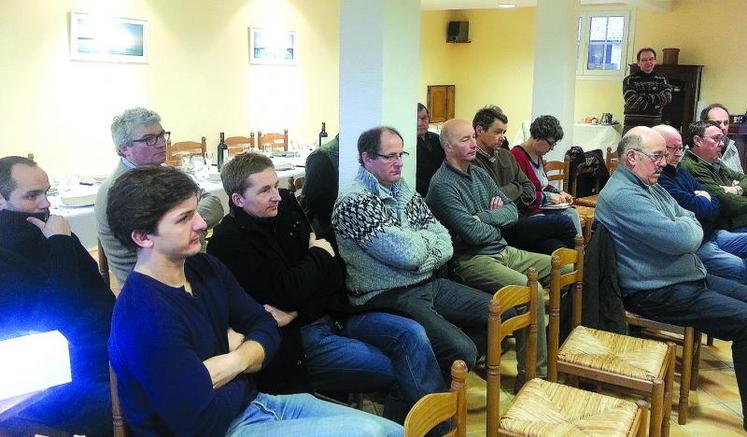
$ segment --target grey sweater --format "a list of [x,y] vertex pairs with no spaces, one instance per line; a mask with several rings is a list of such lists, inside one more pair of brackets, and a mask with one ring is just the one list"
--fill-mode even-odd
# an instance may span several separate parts
[[350,292],[350,300],[353,305],[362,305],[378,294],[393,288],[410,286],[430,279],[434,271],[451,258],[453,252],[448,232],[435,218],[421,197],[401,180],[388,189],[379,184],[376,178],[361,166],[353,184],[341,193],[336,203],[332,216],[332,224],[336,237],[340,254],[347,266],[346,284]]
[[619,281],[623,294],[659,288],[679,283],[703,279],[706,273],[703,265],[695,254],[703,238],[703,230],[693,213],[679,206],[667,191],[658,184],[648,186],[629,170],[620,166],[600,193],[594,216],[608,229],[615,246]]
[[[427,197],[427,202],[436,216],[450,231],[456,255],[494,254],[501,252],[508,244],[502,236],[499,227],[515,222],[518,218],[516,206],[508,197],[503,194],[488,173],[483,169],[474,165],[469,166],[466,174],[456,169],[445,161],[432,178]],[[504,204],[500,209],[489,210],[491,198],[499,196]]]
[[[111,270],[122,288],[128,275],[134,268],[137,259],[137,255],[135,250],[123,245],[113,234],[108,223],[107,213],[108,191],[115,180],[130,169],[124,159],[120,159],[113,173],[103,182],[98,191],[94,207],[94,213],[96,218],[98,237],[108,261]],[[206,194],[199,200],[198,211],[210,228],[219,223],[224,214],[220,199],[216,195]]]

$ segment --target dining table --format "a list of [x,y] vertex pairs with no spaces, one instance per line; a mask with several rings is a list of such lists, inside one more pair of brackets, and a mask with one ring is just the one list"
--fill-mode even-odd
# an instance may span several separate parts
[[[50,207],[50,213],[63,216],[70,225],[72,232],[76,234],[84,247],[90,251],[97,249],[97,228],[94,210],[94,202],[98,189],[103,181],[99,179],[81,180],[72,188],[76,196],[72,196],[70,187],[53,187],[49,195]],[[297,156],[275,156],[271,158],[276,169],[280,188],[289,188],[295,179],[303,177],[305,173],[305,157]],[[225,192],[216,166],[212,165],[205,168],[200,171],[191,171],[187,172],[197,183],[205,191],[218,197],[221,201],[225,213],[228,213],[228,196]],[[72,205],[64,199],[75,197],[82,200]]]

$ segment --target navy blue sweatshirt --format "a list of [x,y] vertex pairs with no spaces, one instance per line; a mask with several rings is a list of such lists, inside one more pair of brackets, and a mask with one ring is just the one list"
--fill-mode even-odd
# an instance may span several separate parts
[[265,352],[265,363],[269,362],[280,341],[276,321],[260,305],[245,293],[225,266],[211,255],[199,254],[186,259],[185,272],[192,289],[192,296],[182,288],[173,288],[137,271],[130,274],[115,304],[109,348],[110,358],[119,380],[119,392],[126,419],[135,435],[224,435],[231,422],[241,414],[257,394],[254,381],[249,375],[241,374],[222,387],[213,390],[210,376],[202,361],[228,352],[227,331],[229,327],[262,345]]
[[713,234],[715,222],[719,215],[720,208],[718,200],[715,195],[711,193],[711,201],[704,197],[695,195],[694,191],[707,191],[705,187],[696,180],[692,175],[684,166],[680,165],[676,167],[667,164],[661,175],[658,182],[677,202],[680,206],[694,213],[703,228],[704,234],[704,241],[709,240]]

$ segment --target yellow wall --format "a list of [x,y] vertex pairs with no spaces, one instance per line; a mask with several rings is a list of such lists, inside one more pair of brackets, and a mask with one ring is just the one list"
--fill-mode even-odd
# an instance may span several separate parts
[[[456,116],[469,119],[479,107],[487,103],[495,103],[502,107],[510,118],[509,139],[513,139],[519,122],[531,116],[532,73],[534,46],[534,8],[518,8],[513,10],[429,11],[422,14],[422,49],[421,99],[425,102],[427,85],[452,83],[456,85]],[[708,103],[719,100],[736,113],[742,113],[747,105],[747,88],[744,84],[744,73],[747,69],[747,50],[743,47],[747,40],[747,0],[687,0],[673,2],[672,12],[658,13],[641,10],[637,11],[632,45],[635,49],[649,45],[659,51],[668,46],[681,48],[679,64],[705,64],[702,78],[701,101]],[[623,105],[620,77],[612,80],[576,80],[575,117],[578,121],[587,115],[599,116],[603,112],[612,112],[617,120],[622,121]],[[447,23],[451,20],[469,20],[471,44],[448,44],[444,43]]]
[[[427,99],[427,85],[454,84],[456,95],[455,117],[471,120],[478,109],[488,104],[498,104],[509,116],[509,132],[518,129],[521,121],[531,117],[532,70],[535,32],[534,19],[534,8],[519,8],[510,10],[500,9],[438,12],[423,12],[421,27],[421,84],[420,97],[423,104]],[[470,21],[469,31],[471,43],[465,44],[445,43],[448,21]]]
[[[333,136],[338,130],[339,0],[155,0],[1,0],[0,8],[0,81],[3,90],[0,99],[0,155],[35,153],[38,162],[55,177],[70,173],[108,173],[116,161],[109,130],[112,116],[130,106],[141,105],[153,108],[162,115],[164,128],[171,130],[174,141],[208,137],[208,147],[215,147],[219,131],[225,131],[227,135],[239,135],[258,130],[269,131],[289,128],[291,138],[300,143],[315,142],[321,121],[326,121],[328,130]],[[148,64],[101,63],[69,61],[67,13],[71,11],[99,12],[111,15],[148,20],[150,27],[150,60]],[[299,62],[296,66],[249,65],[248,26],[275,27],[296,31]],[[98,169],[89,171],[92,162]]]

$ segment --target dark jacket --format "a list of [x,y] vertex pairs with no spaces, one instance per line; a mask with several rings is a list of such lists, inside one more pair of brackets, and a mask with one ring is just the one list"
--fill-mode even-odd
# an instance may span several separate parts
[[318,238],[324,238],[331,241],[334,237],[334,233],[331,228],[331,217],[334,204],[337,198],[339,183],[339,133],[334,139],[318,148],[307,157],[301,203],[308,218]]
[[628,329],[625,317],[625,310],[618,281],[614,243],[609,233],[601,223],[597,222],[594,235],[586,250],[584,262],[584,287],[582,296],[582,326],[623,334],[627,334]]
[[261,304],[268,304],[286,312],[297,311],[299,315],[294,321],[281,329],[283,340],[276,356],[258,380],[260,389],[274,394],[308,389],[300,331],[302,326],[330,312],[344,311],[348,309],[344,287],[344,274],[338,257],[332,257],[323,249],[309,246],[310,226],[301,208],[292,193],[286,190],[280,190],[282,200],[279,207],[278,215],[273,219],[256,219],[231,203],[230,213],[215,228],[207,249],[208,253],[214,255],[227,265],[245,291]]
[[718,198],[711,192],[711,201],[705,197],[696,195],[694,191],[706,191],[706,188],[697,181],[684,166],[680,165],[676,167],[668,164],[664,169],[658,181],[661,186],[675,199],[680,206],[694,213],[703,228],[704,236],[703,240],[706,241],[710,239],[713,234],[714,225],[719,215],[720,210]]
[[417,137],[417,144],[416,171],[416,191],[424,198],[428,191],[430,182],[432,177],[440,167],[445,158],[445,154],[440,143],[439,135],[433,132],[427,131],[423,137]]

